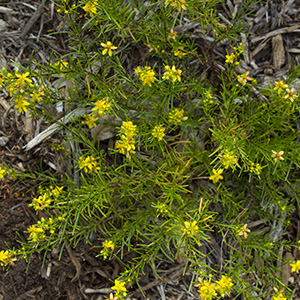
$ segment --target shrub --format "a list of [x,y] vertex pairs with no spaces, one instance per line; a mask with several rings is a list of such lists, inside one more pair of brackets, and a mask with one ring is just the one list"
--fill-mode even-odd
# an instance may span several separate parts
[[[296,68],[287,80],[270,83],[268,88],[261,88],[248,72],[242,73],[238,65],[243,56],[243,46],[238,41],[238,33],[242,31],[241,15],[232,26],[222,26],[218,11],[218,1],[186,1],[182,0],[152,1],[79,1],[76,5],[67,0],[61,0],[55,5],[65,22],[69,53],[61,57],[52,56],[47,66],[34,61],[29,69],[20,71],[2,70],[3,88],[10,92],[16,108],[21,113],[29,110],[32,117],[43,116],[46,122],[59,124],[65,143],[56,147],[63,149],[72,167],[62,175],[25,174],[15,171],[22,178],[30,177],[38,182],[46,176],[49,184],[43,184],[30,204],[37,213],[42,209],[47,216],[28,228],[28,240],[22,240],[19,249],[2,250],[0,257],[3,266],[8,266],[15,260],[22,258],[28,259],[36,251],[46,253],[59,244],[76,246],[81,240],[98,248],[99,259],[119,261],[123,268],[111,289],[115,292],[109,296],[123,298],[132,284],[137,284],[146,264],[156,271],[154,262],[163,258],[172,262],[181,260],[194,273],[191,287],[196,286],[202,299],[241,295],[246,299],[259,298],[285,299],[292,294],[291,289],[283,284],[278,262],[282,249],[290,250],[297,242],[284,237],[291,222],[291,216],[298,202],[299,182],[299,133],[298,129],[299,101],[296,91],[289,85],[299,73]],[[209,42],[219,45],[226,38],[231,47],[223,61],[216,62]],[[56,120],[47,110],[49,106],[64,106],[66,114],[76,111],[68,123]],[[298,262],[281,261],[283,265],[290,262],[294,272],[300,270]],[[1,176],[8,176],[10,168],[2,166]],[[242,12],[247,13],[248,0]]]

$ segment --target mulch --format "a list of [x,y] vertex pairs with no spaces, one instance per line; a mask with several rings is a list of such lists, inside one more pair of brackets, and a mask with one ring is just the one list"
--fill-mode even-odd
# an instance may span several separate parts
[[[0,300],[43,299],[103,299],[108,296],[112,280],[116,278],[121,267],[117,261],[104,261],[95,257],[99,253],[90,245],[81,243],[75,248],[64,249],[61,259],[59,259],[60,248],[55,248],[44,257],[42,252],[33,254],[29,264],[24,260],[19,261],[7,271],[0,270]],[[291,1],[273,0],[266,3],[254,4],[242,21],[248,24],[247,34],[241,34],[241,40],[245,48],[245,54],[241,66],[241,73],[250,71],[249,76],[255,77],[264,86],[287,75],[293,64],[298,66],[300,58],[300,1]],[[0,68],[7,65],[13,68],[18,64],[28,67],[30,56],[42,63],[48,62],[52,50],[60,57],[69,51],[63,35],[51,35],[52,32],[59,31],[64,25],[63,20],[56,11],[55,4],[47,0],[17,0],[0,2]],[[28,126],[24,117],[12,109],[8,93],[4,91],[0,94],[0,165],[4,163],[21,170],[45,171],[50,170],[56,162],[51,149],[52,142],[56,141],[54,136],[29,151],[24,151],[24,146],[35,136],[35,127],[29,132],[23,129]],[[35,182],[17,182],[0,180],[0,249],[18,247],[17,239],[26,238],[24,232],[31,225],[37,222],[39,217],[28,205],[32,198],[32,193],[38,191]],[[157,279],[151,270],[145,270],[145,276],[139,281],[147,299],[197,299],[196,290],[189,291],[191,275],[188,271],[182,276],[184,262],[171,263],[163,260],[157,270],[163,279]],[[221,22],[229,26],[240,13],[244,0],[228,0],[222,6]],[[224,65],[226,50],[230,52],[230,45],[225,42],[214,44],[212,57],[220,66]],[[142,299],[143,297],[135,285],[130,295],[130,299]],[[205,40],[205,44],[209,44],[211,39],[199,34],[198,28],[192,28],[192,33]],[[76,266],[79,262],[81,271],[78,279],[76,275]],[[299,259],[296,251],[290,255],[290,259]],[[294,226],[299,230],[299,216]],[[281,257],[286,258],[285,253]]]

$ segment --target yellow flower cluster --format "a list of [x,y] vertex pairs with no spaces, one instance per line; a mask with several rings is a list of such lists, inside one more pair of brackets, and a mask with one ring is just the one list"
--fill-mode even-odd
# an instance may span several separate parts
[[167,207],[165,203],[158,203],[156,204],[152,204],[152,208],[153,206],[156,210],[158,215],[161,214],[167,213],[168,211]]
[[184,0],[166,0],[165,2],[165,6],[169,5],[169,4],[173,7],[178,9],[176,10],[181,10],[181,9],[185,10],[187,9],[185,5],[186,1]]
[[0,266],[6,266],[8,264],[13,264],[14,259],[15,261],[14,254],[14,253],[7,250],[6,251],[2,250],[1,252],[0,250]]
[[60,228],[62,223],[63,217],[58,217],[54,219],[52,218],[46,218],[42,217],[37,223],[29,227],[26,232],[30,234],[28,239],[35,243],[46,240],[47,239],[46,232],[47,231],[52,235],[54,234],[56,229]]
[[80,169],[85,169],[83,170],[87,173],[95,173],[99,171],[100,169],[100,168],[97,162],[94,157],[90,156],[85,157],[87,158],[81,157],[79,159],[78,164]]
[[197,234],[198,229],[199,231],[199,226],[198,228],[197,223],[196,221],[191,222],[185,221],[187,222],[184,222],[183,232],[188,236],[196,236]]
[[275,81],[275,85],[273,89],[275,92],[277,89],[278,94],[281,94],[283,91],[286,92],[284,96],[283,95],[284,99],[290,100],[290,102],[294,102],[295,99],[299,97],[298,96],[295,92],[295,90],[294,88],[290,89],[288,85],[281,80],[282,81]]
[[[14,105],[18,110],[19,113],[26,113],[28,109],[28,106],[36,101],[40,101],[45,95],[45,90],[42,88],[36,88],[29,77],[30,73],[29,72],[21,73],[18,71],[14,73],[7,72],[5,68],[3,68],[0,73],[0,83],[1,85],[4,81],[6,85],[6,90],[9,92],[11,97],[13,96]],[[31,98],[31,103],[29,100],[29,95]]]
[[97,120],[98,120],[97,116],[93,113],[94,114],[90,114],[86,115],[86,113],[83,117],[86,119],[83,121],[82,120],[82,124],[87,124],[89,128],[91,128],[96,125]]
[[181,58],[186,55],[188,54],[185,52],[184,51],[184,47],[180,46],[176,49],[175,49],[173,53],[174,53],[174,55],[179,57],[180,58]]
[[271,300],[287,300],[286,296],[285,298],[282,292],[277,292],[276,294],[272,296]]
[[36,225],[31,225],[27,230],[28,233],[30,233],[29,237],[29,241],[30,240],[34,242],[38,242],[45,239],[46,238],[45,231],[44,229],[39,227]]
[[102,243],[103,248],[100,253],[100,255],[102,255],[105,261],[109,255],[110,250],[114,250],[115,246],[113,242],[110,240],[104,240],[106,241]]
[[139,67],[138,66],[135,70],[135,73],[139,75],[140,80],[141,80],[143,85],[149,85],[151,87],[153,82],[155,81],[155,73],[150,67],[146,66],[142,69]]
[[87,4],[82,7],[85,12],[89,13],[90,17],[93,17],[95,13],[96,15],[97,9],[98,1],[96,0],[90,0],[86,3]]
[[210,280],[208,281],[204,280],[204,281],[199,278],[200,284],[196,284],[195,286],[199,287],[199,289],[198,291],[200,296],[202,300],[208,300],[212,299],[217,296],[217,294],[216,289],[215,291],[216,286],[215,284],[210,282]]
[[114,283],[115,284],[111,289],[116,291],[116,292],[115,296],[118,297],[125,297],[127,294],[127,290],[125,286],[126,282],[122,282],[116,279]]
[[259,163],[256,163],[256,164],[252,162],[249,169],[250,172],[256,174],[256,175],[260,175],[262,167],[261,167]]
[[28,205],[31,206],[36,210],[42,210],[47,207],[51,204],[53,198],[55,199],[61,192],[63,188],[64,187],[58,187],[52,188],[54,187],[50,186],[50,189],[46,189],[46,191],[41,195],[37,198],[33,198],[32,203]]
[[153,137],[158,139],[158,141],[161,141],[165,135],[164,130],[166,129],[161,126],[155,126],[153,130],[152,131],[152,135]]
[[227,169],[230,167],[233,167],[237,162],[237,158],[235,158],[231,152],[228,152],[223,155],[220,155],[220,161],[226,170]]
[[91,110],[94,111],[98,114],[103,118],[104,113],[108,113],[110,110],[112,106],[112,103],[109,102],[109,97],[105,97],[107,98],[104,98],[95,102],[95,107]]
[[215,102],[211,99],[213,99],[213,96],[210,90],[208,89],[207,91],[206,89],[203,95],[203,99],[204,97],[203,103],[207,103],[212,104]]
[[180,78],[182,71],[180,69],[176,69],[173,65],[171,69],[170,66],[166,65],[165,67],[165,71],[162,78],[167,80],[171,80],[172,82],[181,81],[181,76]]
[[20,90],[20,94],[18,94],[15,98],[14,102],[15,106],[18,110],[19,113],[26,112],[27,112],[27,107],[30,103],[25,99],[28,99],[27,96],[24,95],[24,90]]
[[218,292],[222,298],[223,298],[230,295],[233,284],[231,278],[223,274],[220,280],[213,283],[211,282],[211,278],[207,281],[208,280],[203,280],[200,278],[197,279],[201,282],[194,285],[199,288],[198,292],[202,300],[209,300],[214,298],[218,296]]
[[48,193],[44,193],[46,194],[41,195],[37,198],[33,198],[32,203],[28,205],[31,206],[36,210],[42,210],[50,205],[50,204],[52,200]]
[[233,47],[234,52],[230,54],[226,55],[226,59],[225,62],[230,64],[239,65],[239,61],[238,63],[236,60],[243,52],[242,44],[241,43],[237,46],[239,47]]
[[136,127],[138,126],[134,125],[131,121],[125,122],[127,121],[123,121],[120,130],[121,135],[121,139],[116,142],[115,146],[121,154],[124,154],[130,161],[131,157],[131,154],[135,153],[135,144],[134,137],[136,134]]
[[222,275],[220,280],[218,281],[216,281],[216,289],[219,293],[222,298],[229,295],[231,293],[231,289],[233,285],[231,278],[225,275]]
[[[33,81],[28,77],[30,72],[26,72],[22,74],[18,72],[14,73],[16,74],[9,73],[8,72],[6,77],[7,81],[7,85],[6,89],[10,94],[10,96],[17,93],[16,97],[15,95],[14,103],[19,112],[19,113],[26,112],[27,112],[27,108],[30,103],[27,101],[28,97],[26,93],[25,87],[27,83],[31,86],[30,83]],[[2,74],[4,77],[3,73],[6,69],[2,70]]]
[[[31,98],[32,103],[33,102],[37,101],[39,102],[45,97],[46,93],[46,91],[44,87],[41,87],[37,89],[37,90],[30,94]],[[35,88],[33,87],[35,86],[31,85],[32,88]]]
[[182,121],[184,121],[188,119],[188,117],[184,117],[184,110],[181,110],[177,108],[176,108],[169,112],[168,118],[169,116],[169,123],[172,124],[176,125],[180,123]]

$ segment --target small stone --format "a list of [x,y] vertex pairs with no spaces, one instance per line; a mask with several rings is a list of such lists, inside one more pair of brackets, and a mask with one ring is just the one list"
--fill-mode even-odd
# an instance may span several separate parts
[[6,145],[9,140],[7,137],[3,136],[1,137],[0,138],[0,146],[2,146],[2,147]]

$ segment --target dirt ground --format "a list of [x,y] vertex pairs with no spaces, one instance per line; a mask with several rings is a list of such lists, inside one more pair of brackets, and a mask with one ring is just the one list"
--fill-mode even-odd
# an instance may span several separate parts
[[[75,249],[64,249],[62,259],[57,259],[60,249],[56,248],[46,256],[44,265],[42,268],[43,254],[34,254],[29,265],[23,260],[19,261],[7,271],[0,270],[0,300],[46,299],[103,299],[108,296],[108,290],[120,267],[117,262],[107,262],[94,257],[99,253],[89,245],[81,244]],[[250,76],[255,77],[260,81],[267,75],[268,79],[277,79],[286,74],[291,67],[292,61],[299,65],[300,51],[300,40],[299,36],[300,20],[300,1],[287,1],[277,0],[262,4],[253,5],[253,13],[244,20],[249,23],[249,34],[241,36],[248,52],[248,56],[241,66],[246,70],[250,70]],[[66,53],[67,49],[62,36],[57,36],[55,40],[47,34],[53,31],[58,31],[63,22],[56,12],[54,4],[47,0],[17,0],[15,1],[0,1],[0,64],[1,68],[13,60],[26,66],[33,50],[35,51],[34,58],[43,62],[49,57],[51,50],[60,55]],[[23,149],[32,136],[24,131],[24,117],[14,111],[9,102],[9,95],[2,93],[0,97],[0,164],[5,163],[21,170],[41,170],[41,165],[45,171],[50,168],[47,162],[47,147],[51,147],[51,139],[38,147],[26,152]],[[6,249],[7,245],[12,248],[18,246],[17,240],[25,237],[24,231],[39,219],[32,208],[28,207],[32,198],[30,193],[36,190],[35,183],[13,182],[8,182],[0,180],[0,249]],[[190,275],[187,271],[186,276],[180,276],[183,267],[179,262],[172,265],[165,263],[166,275],[174,274],[172,283],[164,282],[148,275],[141,281],[147,299],[161,299],[157,289],[163,284],[167,292],[166,299],[196,299],[194,294],[188,292],[189,282],[186,278]],[[222,6],[224,10],[222,17],[230,21],[233,14],[237,14],[242,1],[229,1]],[[82,268],[80,279],[75,279],[76,269],[71,257],[76,257]],[[293,227],[299,230],[300,219],[297,211],[294,221]],[[141,299],[141,295],[136,287],[136,293],[131,294],[131,299]],[[225,47],[216,50],[216,56],[225,55]],[[299,259],[297,251],[292,254],[292,259]],[[37,18],[32,18],[35,13]]]

